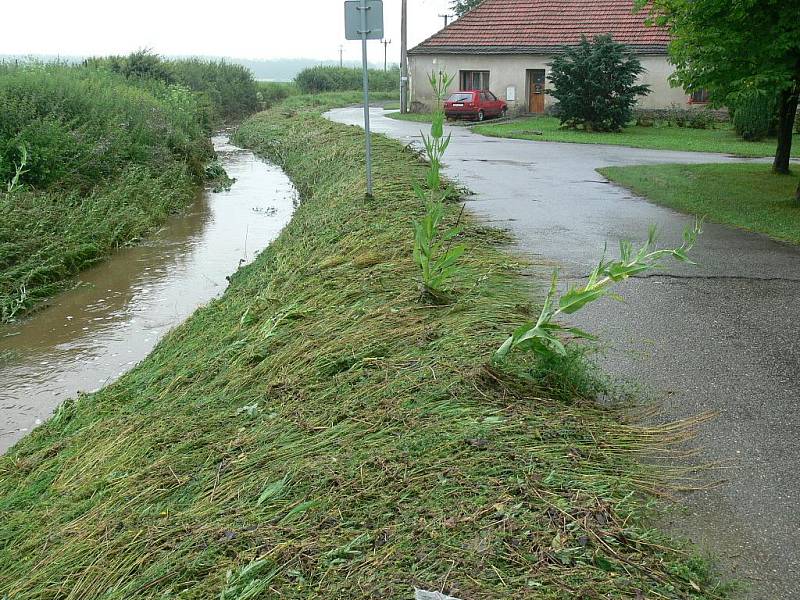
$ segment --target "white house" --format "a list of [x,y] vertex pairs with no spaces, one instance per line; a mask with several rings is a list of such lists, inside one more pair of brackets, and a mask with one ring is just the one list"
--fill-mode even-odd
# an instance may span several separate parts
[[578,44],[583,34],[589,39],[602,34],[611,34],[616,41],[624,43],[634,50],[646,70],[640,81],[650,85],[652,93],[640,99],[640,106],[647,108],[664,108],[674,105],[685,106],[705,102],[704,93],[689,94],[681,89],[671,87],[668,80],[674,69],[667,59],[668,33],[667,29],[645,25],[646,13],[634,13],[634,0],[485,0],[482,4],[409,51],[409,68],[412,109],[426,110],[433,102],[428,80],[428,73],[442,71],[456,75],[452,89],[487,89],[508,102],[510,111],[518,113],[542,113],[554,99],[544,93],[548,74],[547,65],[562,46]]

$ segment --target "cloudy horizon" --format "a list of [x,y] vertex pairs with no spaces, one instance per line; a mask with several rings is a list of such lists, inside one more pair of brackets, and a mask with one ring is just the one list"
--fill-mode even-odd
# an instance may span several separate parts
[[[260,60],[300,58],[314,60],[338,60],[341,44],[345,61],[360,60],[360,42],[344,41],[343,2],[339,0],[308,0],[304,3],[264,2],[260,5],[242,0],[228,0],[225,14],[220,14],[220,5],[207,0],[166,2],[154,0],[140,0],[135,9],[123,12],[116,5],[98,0],[75,0],[71,1],[39,0],[3,6],[4,17],[9,24],[0,40],[0,55],[32,55],[83,56],[124,54],[146,48],[162,55],[208,56]],[[447,13],[450,0],[409,0],[409,48],[422,41],[442,27],[444,21],[439,15]],[[384,0],[386,38],[392,42],[388,47],[389,62],[399,63],[400,43],[400,0]],[[370,43],[370,62],[377,63],[383,56],[383,46],[376,41]],[[36,12],[35,28],[30,14]]]

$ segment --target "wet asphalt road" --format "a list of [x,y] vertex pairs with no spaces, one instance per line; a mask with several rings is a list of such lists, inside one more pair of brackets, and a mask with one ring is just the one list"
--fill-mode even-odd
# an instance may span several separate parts
[[[718,416],[698,431],[699,463],[722,462],[726,467],[712,476],[725,481],[712,490],[693,493],[665,518],[674,530],[721,560],[723,571],[750,587],[741,596],[758,599],[800,598],[800,449],[796,437],[800,423],[800,248],[769,240],[763,236],[708,223],[692,255],[700,266],[672,265],[657,274],[629,281],[617,288],[627,302],[600,301],[576,315],[575,323],[599,335],[608,348],[603,364],[613,374],[646,386],[662,403],[667,418],[682,418],[713,410]],[[453,139],[446,156],[446,175],[476,192],[467,205],[475,214],[514,233],[520,249],[541,263],[559,265],[563,277],[577,278],[586,274],[602,254],[605,243],[614,250],[620,238],[643,240],[651,223],[658,224],[664,244],[679,244],[682,230],[694,220],[690,217],[650,203],[608,183],[595,169],[614,165],[727,162],[733,159],[724,155],[647,150],[619,147],[496,139],[476,135],[463,127],[451,127]],[[407,142],[418,141],[423,125],[384,118],[382,109],[371,109],[373,130]],[[362,124],[363,111],[358,107],[329,112],[330,119],[349,124]]]

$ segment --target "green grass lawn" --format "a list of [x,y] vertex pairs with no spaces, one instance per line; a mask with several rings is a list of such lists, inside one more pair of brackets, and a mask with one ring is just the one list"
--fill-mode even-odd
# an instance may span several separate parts
[[600,173],[614,182],[624,186],[656,203],[689,213],[707,216],[710,220],[762,233],[779,240],[800,244],[800,205],[793,200],[799,177],[776,175],[771,172],[769,165],[760,164],[686,165],[670,165],[600,168]]
[[393,119],[414,122],[427,123],[431,123],[431,117],[430,113],[407,113],[403,114],[399,112],[391,112],[386,114],[386,116]]
[[[531,117],[500,123],[488,123],[474,127],[473,131],[487,136],[508,138],[592,144],[605,144],[664,150],[710,152],[731,154],[750,157],[773,156],[776,149],[776,141],[772,139],[760,142],[746,142],[737,137],[733,130],[724,126],[718,129],[706,130],[672,127],[646,127],[632,126],[619,133],[590,133],[578,130],[561,130],[559,119],[552,117]],[[793,156],[800,156],[800,134],[795,134]]]

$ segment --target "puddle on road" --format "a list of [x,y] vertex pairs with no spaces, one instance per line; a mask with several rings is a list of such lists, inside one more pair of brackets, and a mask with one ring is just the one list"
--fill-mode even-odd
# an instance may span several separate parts
[[228,276],[242,264],[250,263],[278,234],[291,217],[298,196],[288,177],[278,168],[230,144],[226,135],[217,135],[212,141],[229,176],[237,179],[230,191],[219,193],[205,192],[186,212],[171,218],[168,223],[141,246],[122,250],[103,263],[78,275],[81,285],[54,298],[48,307],[19,323],[0,327],[0,454],[38,424],[46,420],[60,403],[81,391],[90,392],[111,383],[145,357],[165,334],[188,317],[194,310],[225,291]]

